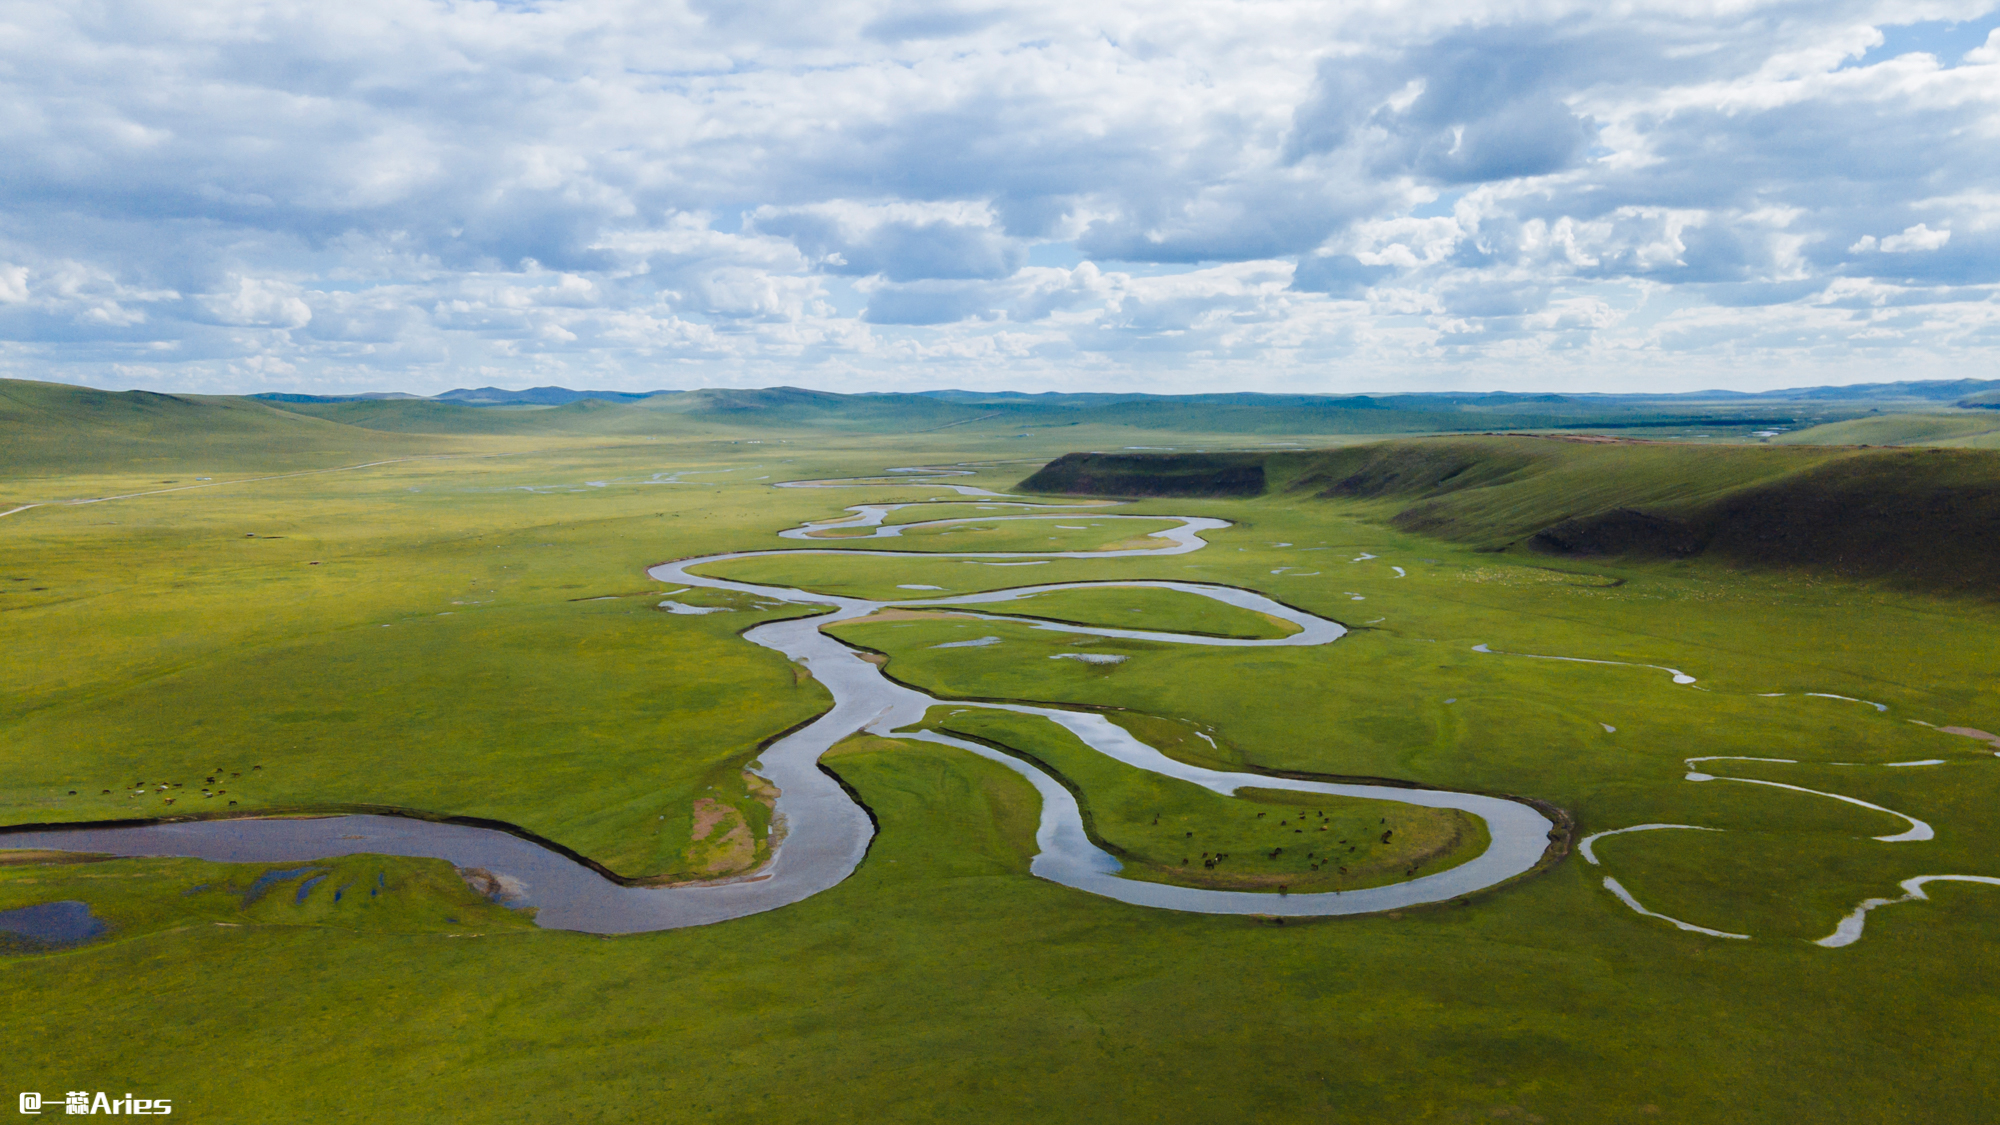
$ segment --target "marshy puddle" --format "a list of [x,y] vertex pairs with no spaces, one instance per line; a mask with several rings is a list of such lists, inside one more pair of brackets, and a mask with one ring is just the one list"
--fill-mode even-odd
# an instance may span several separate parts
[[65,900],[0,911],[0,935],[9,936],[32,948],[48,948],[82,943],[100,935],[108,928],[102,920],[96,917],[87,903],[73,900]]

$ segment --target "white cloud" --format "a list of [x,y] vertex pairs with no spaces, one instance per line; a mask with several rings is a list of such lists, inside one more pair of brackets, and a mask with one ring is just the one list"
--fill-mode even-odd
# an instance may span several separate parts
[[1936,250],[1946,245],[1951,237],[1951,230],[1930,230],[1925,224],[1917,224],[1906,229],[1901,234],[1884,237],[1879,241],[1879,247],[1883,252],[1896,253]]
[[225,291],[201,296],[200,303],[218,322],[225,325],[296,328],[305,326],[312,318],[311,309],[301,297],[297,286],[281,281],[235,276],[233,287]]
[[0,45],[7,179],[0,186],[0,351],[12,375],[227,389],[231,385],[406,389],[586,376],[599,386],[657,386],[663,359],[686,365],[676,382],[811,383],[841,388],[940,385],[1330,388],[1327,373],[1373,386],[1710,384],[1735,378],[1832,380],[1988,370],[2000,338],[1987,316],[2000,273],[2000,31],[1919,48],[1904,29],[1917,19],[1992,29],[1991,0],[1745,0],[1727,5],[1385,1],[1347,9],[1297,0],[1224,8],[1188,3],[910,5],[902,0],[693,0],[684,6],[593,0],[524,5],[129,0],[115,20],[72,5],[16,7]]

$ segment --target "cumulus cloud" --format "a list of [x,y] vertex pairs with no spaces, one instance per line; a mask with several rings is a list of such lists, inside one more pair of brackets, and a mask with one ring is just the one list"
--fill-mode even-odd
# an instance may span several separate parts
[[1950,241],[1951,233],[1949,229],[1933,231],[1925,224],[1921,223],[1910,227],[1899,234],[1886,236],[1878,240],[1873,236],[1864,236],[1849,248],[1849,252],[1865,252],[1878,249],[1885,253],[1904,253],[1936,250],[1946,245]]
[[827,385],[1348,389],[1385,386],[1706,386],[1738,375],[1823,382],[1990,371],[2000,315],[2000,16],[1992,0],[1746,0],[1738,5],[1388,2],[1348,10],[1297,0],[1243,7],[1132,2],[927,5],[875,0],[510,5],[126,0],[112,8],[50,4],[13,9],[0,84],[14,111],[0,127],[0,370],[9,375],[167,388],[440,389],[472,380],[647,387],[711,382]]
[[202,296],[199,303],[218,323],[227,325],[296,328],[305,326],[312,318],[311,309],[300,296],[297,287],[286,282],[237,276],[228,290]]

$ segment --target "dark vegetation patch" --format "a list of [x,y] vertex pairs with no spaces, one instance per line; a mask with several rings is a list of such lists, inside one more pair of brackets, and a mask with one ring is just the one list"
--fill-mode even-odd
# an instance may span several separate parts
[[1993,596],[2000,588],[2000,490],[2000,452],[1934,450],[1873,452],[1832,462],[1776,482],[1747,489],[1693,515],[1690,522],[1707,530],[1708,550],[1733,560],[1824,567],[1849,576],[1897,576],[1925,586]]
[[1815,569],[1855,578],[1891,578],[1921,587],[1991,596],[2000,586],[2000,556],[1990,548],[2000,537],[2000,457],[1983,451],[1897,450],[1857,454],[1737,490],[1715,501],[1669,514],[1621,508],[1565,521],[1537,532],[1528,542],[1533,549],[1562,555],[1714,556],[1739,565]]
[[1048,464],[1018,486],[1024,492],[1060,495],[1101,495],[1161,497],[1237,497],[1261,495],[1266,489],[1265,453],[1214,453],[1126,454],[1070,453]]
[[1704,530],[1685,521],[1627,508],[1622,508],[1589,517],[1567,520],[1536,533],[1530,541],[1531,546],[1548,553],[1575,556],[1638,554],[1672,557],[1686,557],[1700,553],[1709,545]]

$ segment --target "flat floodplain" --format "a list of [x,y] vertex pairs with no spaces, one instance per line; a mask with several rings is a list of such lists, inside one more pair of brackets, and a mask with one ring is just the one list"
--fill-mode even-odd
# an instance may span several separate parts
[[[1984,955],[2000,922],[1995,888],[1931,883],[1923,900],[1869,914],[1850,946],[1813,945],[1864,900],[1926,873],[2000,874],[1989,812],[2000,791],[1997,747],[1948,728],[2000,730],[2000,621],[1989,602],[1705,562],[1554,559],[1475,548],[1386,526],[1376,505],[1300,497],[1147,500],[1102,511],[1218,517],[1202,551],[997,567],[992,561],[802,553],[717,564],[742,580],[888,600],[1068,581],[1165,579],[1252,589],[1350,626],[1339,641],[1312,648],[1186,648],[933,614],[831,630],[887,658],[886,673],[941,697],[1026,700],[1100,711],[1175,758],[1533,797],[1569,811],[1578,838],[1649,824],[1689,825],[1599,838],[1541,874],[1460,904],[1393,915],[1276,923],[1130,907],[1029,876],[1036,793],[1006,768],[912,739],[857,737],[823,760],[873,812],[879,835],[851,878],[784,910],[615,940],[537,928],[485,899],[446,863],[354,857],[304,865],[30,862],[0,869],[0,908],[82,900],[108,925],[86,945],[0,956],[18,1066],[57,1083],[171,1091],[216,1120],[380,1114],[658,1120],[815,1107],[815,1120],[1071,1119],[1115,1089],[1118,1115],[1255,1121],[1303,1113],[1387,1120],[1977,1120],[1994,1093],[1994,1066],[1976,1044],[1995,1018]],[[709,441],[477,455],[0,518],[0,811],[13,824],[236,810],[390,806],[515,824],[631,876],[717,875],[726,823],[761,828],[759,795],[744,773],[765,740],[819,712],[829,697],[810,676],[737,634],[800,611],[650,582],[644,568],[667,559],[808,545],[776,537],[852,505],[957,495],[911,484],[775,490],[771,483],[1020,455],[1020,448],[833,440],[782,454]],[[1261,823],[1085,758],[1027,720],[932,713],[936,723],[1066,762],[1102,836],[1148,862],[1177,860],[1149,820],[1212,833],[1190,860],[1261,843]],[[1116,588],[1048,595],[983,610],[1226,634],[1255,626],[1165,593]],[[1008,550],[1091,549],[1117,540],[996,522]],[[952,479],[1004,492],[1029,466]],[[1635,913],[1604,881],[1654,912],[1715,934]],[[1236,802],[1278,820],[1301,806]]]

